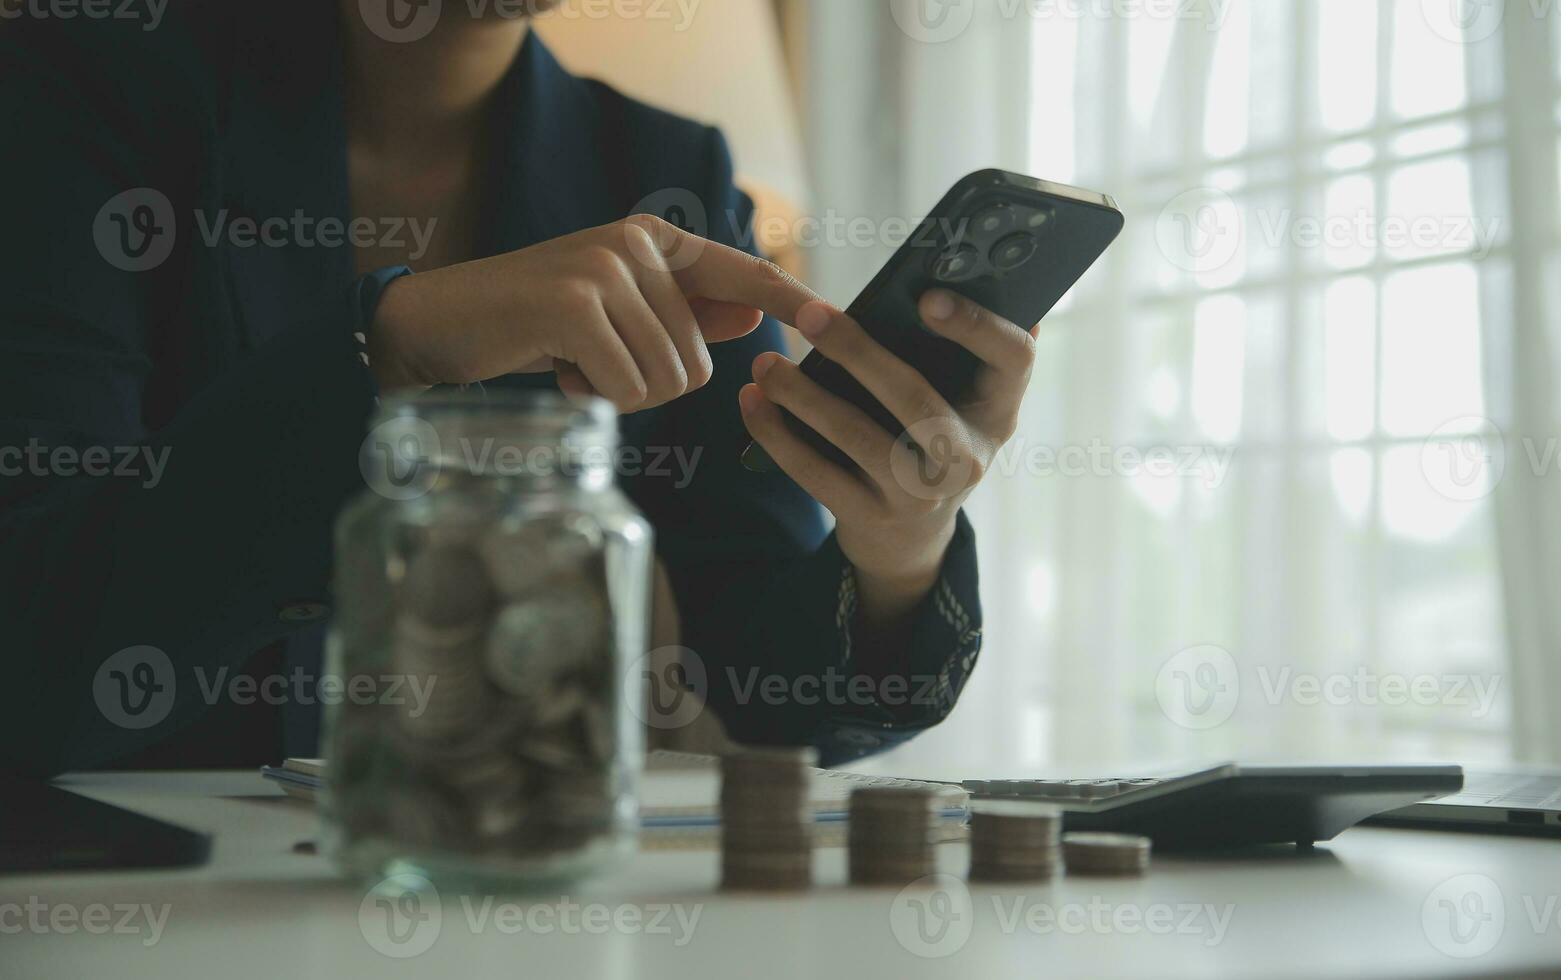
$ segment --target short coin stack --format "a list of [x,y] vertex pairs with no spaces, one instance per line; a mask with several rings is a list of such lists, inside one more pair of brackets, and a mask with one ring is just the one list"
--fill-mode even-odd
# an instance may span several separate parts
[[850,795],[849,860],[851,881],[857,885],[902,885],[937,871],[936,846],[942,811],[949,801],[948,793],[935,787],[880,786],[858,788]]
[[811,747],[788,748],[751,748],[723,757],[721,795],[722,842],[722,879],[725,888],[749,890],[797,890],[812,885],[813,827],[811,791],[817,755]]
[[1063,850],[1069,874],[1092,876],[1135,876],[1144,874],[1149,866],[1151,842],[1147,837],[1123,834],[1078,832],[1065,834],[1063,838]]
[[971,862],[968,878],[973,881],[998,882],[1038,881],[1051,878],[1060,868],[1062,812],[1056,807],[1042,803],[1018,801],[977,801],[970,806]]

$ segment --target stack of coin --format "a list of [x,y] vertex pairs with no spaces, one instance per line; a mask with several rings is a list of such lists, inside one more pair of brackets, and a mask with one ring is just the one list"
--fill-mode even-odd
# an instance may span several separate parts
[[723,885],[730,889],[791,890],[807,888],[812,882],[813,820],[810,798],[817,753],[810,747],[789,748],[748,748],[722,758],[721,800]]
[[856,789],[850,797],[849,842],[850,879],[853,883],[871,885],[901,885],[937,871],[936,846],[942,811],[949,804],[949,793],[933,786],[868,786]]
[[1019,801],[979,801],[971,804],[970,814],[971,863],[968,877],[973,881],[1004,882],[1045,880],[1053,877],[1061,863],[1060,833],[1062,822],[1061,810],[1048,804]]
[[1063,848],[1068,874],[1093,876],[1132,876],[1145,874],[1149,865],[1151,842],[1148,837],[1109,833],[1068,833],[1063,836]]

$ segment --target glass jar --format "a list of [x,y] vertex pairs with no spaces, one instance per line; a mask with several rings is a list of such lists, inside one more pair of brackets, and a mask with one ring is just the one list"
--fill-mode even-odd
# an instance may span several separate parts
[[327,675],[340,679],[342,695],[326,714],[324,809],[329,849],[345,872],[370,877],[411,873],[455,887],[569,881],[600,869],[634,849],[643,731],[634,719],[629,663],[646,649],[653,536],[647,521],[614,486],[617,434],[614,410],[603,401],[574,402],[552,393],[443,395],[385,401],[362,451],[368,489],[345,509],[336,527],[336,611],[327,650]]

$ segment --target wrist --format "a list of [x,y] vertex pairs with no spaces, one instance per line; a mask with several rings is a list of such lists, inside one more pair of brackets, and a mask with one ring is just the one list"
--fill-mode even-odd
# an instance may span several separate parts
[[948,519],[933,526],[915,529],[869,529],[862,533],[846,525],[837,526],[836,536],[844,555],[858,575],[871,578],[888,589],[906,592],[929,587],[936,579],[955,531],[955,519]]
[[[915,534],[903,533],[887,534],[882,531],[864,536],[861,542],[849,528],[837,528],[837,540],[853,572],[858,600],[858,626],[871,636],[892,635],[911,615],[936,585],[942,571],[943,562],[956,525],[950,520],[946,526]],[[886,539],[910,547],[884,547]]]
[[371,370],[382,391],[425,389],[432,386],[409,361],[407,340],[415,326],[416,316],[413,300],[416,290],[408,288],[408,277],[401,277],[387,284],[381,292],[365,336]]

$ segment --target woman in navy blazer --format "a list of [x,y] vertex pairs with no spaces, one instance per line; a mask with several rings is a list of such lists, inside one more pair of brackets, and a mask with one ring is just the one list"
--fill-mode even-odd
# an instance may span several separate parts
[[[887,475],[891,436],[805,379],[782,351],[781,319],[794,324],[910,421],[938,417],[980,463],[1011,435],[1032,357],[1032,335],[942,293],[923,299],[923,320],[990,363],[975,404],[950,407],[842,314],[749,252],[750,202],[733,187],[732,163],[721,135],[567,74],[521,20],[393,0],[282,0],[130,7],[136,18],[50,20],[46,9],[0,26],[0,185],[8,199],[0,239],[0,589],[8,702],[0,717],[0,768],[46,773],[98,765],[239,765],[316,751],[321,620],[328,616],[331,525],[343,502],[362,488],[358,449],[378,392],[470,382],[597,392],[619,405],[625,445],[700,452],[687,480],[646,472],[620,482],[657,528],[657,550],[688,646],[706,663],[710,705],[739,741],[815,744],[830,763],[890,747],[947,716],[976,659],[981,627],[972,533],[959,508],[970,488],[927,502],[900,490]],[[671,260],[690,238],[642,209],[671,190],[695,196],[711,218],[693,264]],[[784,406],[852,454],[855,471],[823,459],[780,424]],[[750,433],[793,479],[747,473],[738,462]],[[410,38],[428,11],[438,23]],[[837,517],[828,533],[819,503]]]

